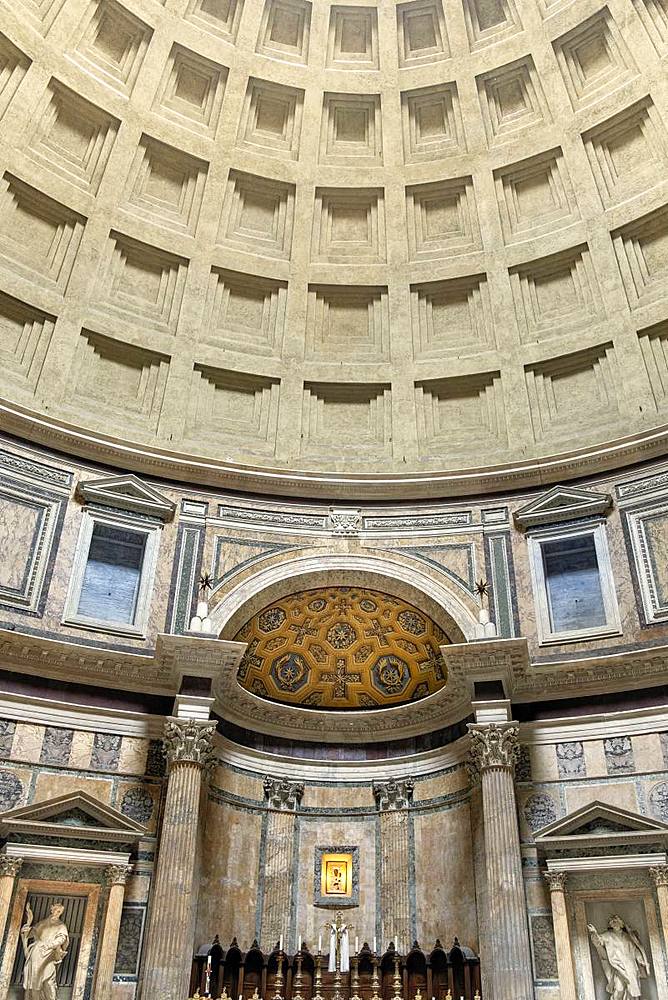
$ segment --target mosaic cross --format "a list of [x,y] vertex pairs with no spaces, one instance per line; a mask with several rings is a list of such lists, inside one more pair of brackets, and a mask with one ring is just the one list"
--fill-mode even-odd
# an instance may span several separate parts
[[353,672],[348,673],[346,669],[346,661],[343,657],[336,660],[336,667],[334,671],[323,672],[320,676],[320,680],[334,683],[333,698],[338,699],[345,699],[347,696],[347,683],[359,683],[363,680],[361,674]]
[[310,618],[307,618],[303,624],[291,624],[288,629],[295,634],[294,645],[301,645],[307,636],[314,636],[318,634],[318,629],[311,627],[314,621]]
[[387,634],[391,632],[393,628],[389,625],[387,626],[383,626],[378,619],[374,618],[371,623],[373,627],[366,629],[364,633],[366,638],[375,637],[381,646],[388,646],[390,645],[386,638]]

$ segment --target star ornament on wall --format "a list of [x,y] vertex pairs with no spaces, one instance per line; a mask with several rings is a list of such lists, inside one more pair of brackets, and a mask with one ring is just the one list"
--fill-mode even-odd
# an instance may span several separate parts
[[202,596],[206,597],[207,593],[211,592],[213,588],[213,579],[210,573],[205,573],[200,576],[199,583],[199,591]]
[[478,580],[475,586],[475,590],[479,597],[482,605],[484,598],[488,596],[489,592],[489,587],[488,582],[482,579]]

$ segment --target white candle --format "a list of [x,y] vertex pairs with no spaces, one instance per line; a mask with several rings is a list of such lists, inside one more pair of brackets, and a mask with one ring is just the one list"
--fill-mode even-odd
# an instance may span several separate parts
[[298,942],[298,951],[301,951],[302,947],[302,937],[303,936],[299,935]]
[[[376,935],[374,935],[373,940],[373,948],[374,954],[377,953],[377,939]],[[431,999],[434,1000],[434,998]]]
[[283,950],[283,934],[281,934],[279,940],[279,951],[282,952]]
[[321,954],[322,950],[322,935],[319,935],[318,942],[318,954]]
[[355,938],[355,954],[357,955],[359,952],[359,939],[357,935]]

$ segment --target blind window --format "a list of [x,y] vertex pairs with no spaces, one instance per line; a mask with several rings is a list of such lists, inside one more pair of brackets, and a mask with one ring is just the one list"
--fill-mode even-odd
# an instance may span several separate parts
[[606,625],[606,616],[594,536],[588,533],[579,537],[551,540],[542,543],[542,555],[551,626],[553,633],[576,631]]
[[146,543],[146,534],[96,522],[93,529],[77,612],[81,616],[98,620],[134,624]]

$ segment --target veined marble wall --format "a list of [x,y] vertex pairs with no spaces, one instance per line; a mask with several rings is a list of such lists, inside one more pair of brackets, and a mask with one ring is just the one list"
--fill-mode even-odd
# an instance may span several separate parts
[[200,572],[210,572],[215,584],[210,604],[215,608],[232,586],[249,583],[260,570],[286,565],[303,555],[387,556],[421,573],[424,579],[447,588],[474,621],[477,615],[476,579],[486,578],[491,587],[490,610],[501,636],[527,636],[531,656],[548,658],[591,650],[635,649],[668,635],[668,466],[664,463],[635,472],[615,473],[580,486],[612,495],[614,506],[604,522],[621,619],[621,634],[576,643],[539,645],[527,539],[514,525],[513,513],[544,494],[543,490],[481,502],[349,508],[345,518],[326,505],[243,499],[211,490],[180,490],[168,484],[152,483],[176,509],[176,517],[163,525],[145,635],[136,638],[62,624],[82,517],[82,503],[75,493],[80,484],[109,476],[111,470],[90,468],[39,449],[3,441],[0,450],[0,625],[51,637],[118,648],[150,650],[160,632],[181,632],[188,627]]
[[271,811],[264,799],[262,776],[226,766],[218,768],[210,787],[204,827],[204,843],[196,942],[204,945],[217,933],[225,945],[235,934],[244,949],[256,938],[268,950],[283,932],[288,949],[295,948],[300,934],[313,950],[322,932],[325,950],[328,942],[322,926],[331,917],[331,909],[316,905],[315,867],[316,847],[355,846],[359,848],[359,905],[348,914],[361,943],[377,936],[379,947],[397,934],[402,949],[416,938],[430,948],[438,935],[447,944],[456,934],[462,943],[477,950],[478,944],[469,800],[469,779],[462,765],[442,770],[415,783],[412,805],[404,811],[378,811],[370,781],[305,780],[302,800],[295,811]]
[[[0,812],[77,791],[85,792],[145,826],[148,834],[139,841],[137,857],[132,860],[133,870],[126,884],[116,963],[114,995],[118,1000],[131,1000],[135,996],[144,926],[160,821],[165,764],[160,740],[138,738],[112,732],[73,728],[72,724],[42,725],[0,718]],[[26,863],[20,877],[54,878],[60,881],[104,882],[104,869],[75,869],[65,865],[57,870],[50,864],[45,875],[42,867]],[[91,979],[89,975],[87,998],[90,994]],[[104,909],[98,912],[98,924]]]
[[[517,796],[536,983],[540,1000],[558,1000],[559,996],[549,890],[539,870],[539,857],[534,842],[534,833],[548,824],[595,800],[668,823],[668,716],[657,713],[640,714],[593,724],[589,719],[527,724],[522,727],[523,751],[518,771]],[[655,896],[648,890],[647,876],[626,871],[621,857],[618,873],[612,881],[621,890],[643,884],[651,906],[655,906]],[[591,873],[571,879],[571,888],[600,888]]]

